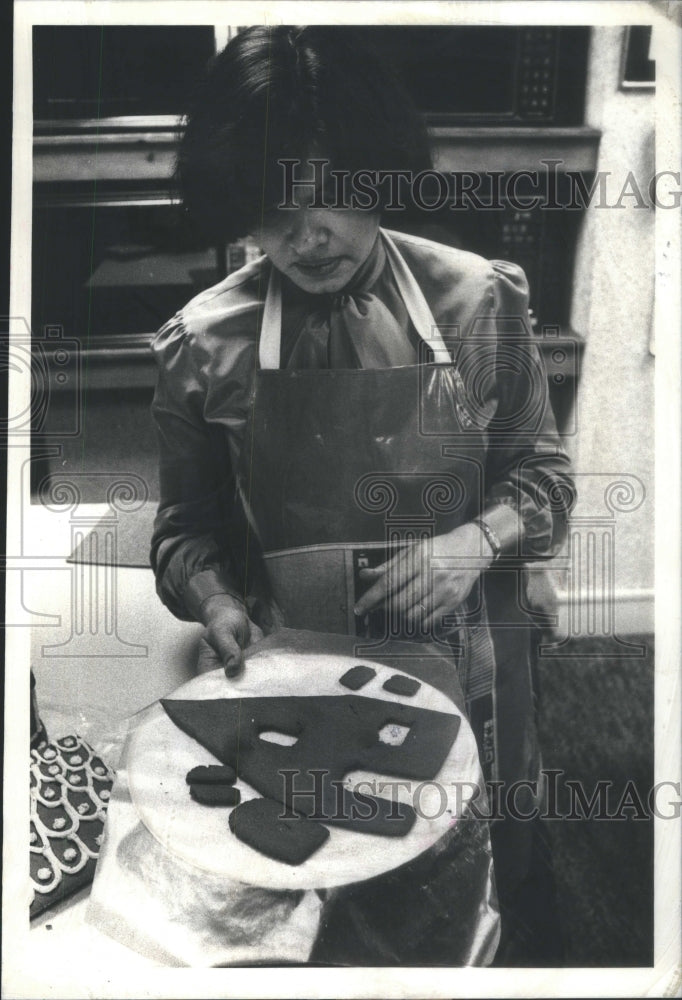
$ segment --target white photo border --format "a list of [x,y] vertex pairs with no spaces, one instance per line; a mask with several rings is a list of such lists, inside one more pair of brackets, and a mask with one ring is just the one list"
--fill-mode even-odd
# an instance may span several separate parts
[[[89,968],[87,955],[74,955],[72,979],[53,982],[30,945],[28,916],[24,906],[27,863],[28,802],[25,765],[28,745],[29,629],[8,629],[5,725],[3,949],[3,995],[9,998],[32,997],[366,997],[667,996],[680,995],[680,823],[655,819],[655,964],[653,968],[544,970],[363,968],[333,969],[165,969],[146,972]],[[56,24],[373,23],[597,24],[601,25],[654,24],[662,42],[656,49],[656,170],[679,170],[681,161],[680,126],[682,13],[678,4],[634,2],[457,2],[320,2],[184,0],[17,0],[15,7],[14,92],[10,317],[31,317],[32,94],[31,31],[33,24]],[[656,607],[655,780],[680,781],[680,462],[680,328],[680,211],[661,211],[656,214],[655,386],[656,474]],[[17,535],[21,513],[20,473],[26,451],[9,443],[7,538]],[[24,374],[10,371],[10,413],[23,411],[30,401],[30,383]],[[7,577],[7,608],[20,605],[17,582]]]

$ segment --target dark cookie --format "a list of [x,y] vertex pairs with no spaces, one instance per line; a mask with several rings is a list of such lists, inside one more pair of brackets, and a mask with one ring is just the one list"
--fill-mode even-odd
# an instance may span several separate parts
[[[375,699],[349,693],[342,696],[245,698],[188,701],[163,699],[162,705],[175,724],[219,760],[237,769],[240,777],[265,798],[288,803],[297,812],[350,830],[393,837],[407,835],[417,817],[413,808],[404,803],[398,816],[391,800],[352,792],[342,784],[349,771],[362,770],[404,779],[429,780],[435,778],[446,759],[457,734],[460,721],[457,715],[422,709],[413,704]],[[401,744],[387,745],[379,736],[388,723],[409,730]],[[295,745],[285,746],[262,740],[259,735],[267,731],[298,734]]]
[[358,690],[368,683],[376,674],[375,670],[369,667],[362,665],[358,665],[351,668],[340,678],[339,683],[351,690]]
[[385,691],[399,695],[411,697],[415,695],[421,686],[420,682],[412,678],[399,674],[392,675],[382,686]]
[[190,795],[198,803],[209,806],[234,806],[239,804],[241,798],[239,789],[229,785],[205,784],[200,783],[190,785]]
[[329,837],[329,831],[319,823],[295,814],[290,817],[282,818],[285,806],[271,799],[257,798],[243,803],[230,814],[228,822],[231,830],[239,840],[270,858],[293,866],[301,864],[316,852]]
[[199,766],[195,767],[188,772],[186,776],[186,780],[188,784],[222,784],[229,785],[234,784],[236,777],[236,772],[230,765],[210,765],[208,766]]

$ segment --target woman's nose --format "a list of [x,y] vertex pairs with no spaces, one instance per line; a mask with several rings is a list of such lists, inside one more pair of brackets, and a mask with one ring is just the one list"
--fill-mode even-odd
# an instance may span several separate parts
[[328,240],[328,231],[315,211],[302,206],[295,214],[296,217],[290,227],[287,238],[289,245],[297,254],[302,255],[325,245]]

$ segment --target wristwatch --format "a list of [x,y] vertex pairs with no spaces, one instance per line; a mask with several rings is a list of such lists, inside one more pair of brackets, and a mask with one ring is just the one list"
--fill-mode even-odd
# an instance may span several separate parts
[[497,560],[501,554],[502,550],[502,545],[498,535],[483,518],[479,517],[472,518],[472,523],[476,524],[482,532],[489,544],[493,554],[493,562]]

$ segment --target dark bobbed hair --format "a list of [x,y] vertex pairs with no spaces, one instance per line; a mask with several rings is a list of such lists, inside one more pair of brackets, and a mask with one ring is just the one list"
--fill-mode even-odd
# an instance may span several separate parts
[[[241,30],[211,62],[192,98],[176,162],[176,179],[185,207],[214,239],[231,240],[253,231],[265,209],[272,208],[282,200],[283,174],[279,158],[328,157],[332,168],[340,170],[406,170],[416,172],[433,166],[426,128],[407,93],[364,40],[359,29],[342,26],[274,27],[256,26]],[[379,210],[385,203],[384,187],[379,189]]]

